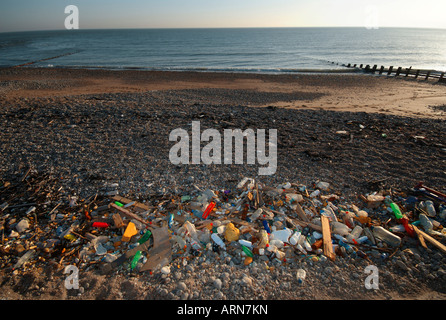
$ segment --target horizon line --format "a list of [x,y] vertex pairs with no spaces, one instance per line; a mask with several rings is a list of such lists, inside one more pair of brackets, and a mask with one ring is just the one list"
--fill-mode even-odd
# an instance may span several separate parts
[[391,29],[419,29],[442,30],[446,30],[446,28],[436,27],[419,27],[397,26],[384,26],[376,28],[368,29],[363,26],[282,26],[270,27],[266,26],[264,27],[138,27],[103,28],[87,28],[71,29],[69,30],[64,28],[56,29],[23,30],[19,31],[4,31],[0,32],[0,34],[10,33],[33,32],[58,31],[75,31],[79,30],[90,31],[101,30],[99,31],[108,30],[179,30],[222,29],[292,29],[329,28],[340,28],[362,28],[368,30]]

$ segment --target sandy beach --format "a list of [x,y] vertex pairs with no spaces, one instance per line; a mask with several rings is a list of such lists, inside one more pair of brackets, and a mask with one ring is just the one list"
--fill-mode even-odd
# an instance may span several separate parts
[[[428,82],[401,77],[397,78],[376,75],[352,74],[324,74],[274,75],[233,73],[137,71],[128,70],[124,71],[67,69],[4,69],[0,71],[1,91],[4,98],[27,97],[27,98],[55,96],[59,97],[69,95],[113,93],[134,93],[158,90],[179,90],[213,88],[247,90],[262,92],[301,93],[309,94],[308,99],[304,96],[296,100],[275,101],[266,103],[254,100],[239,101],[247,105],[261,107],[270,105],[296,109],[317,109],[356,112],[369,112],[403,116],[441,118],[444,114],[428,106],[443,105],[446,98],[446,87],[433,81]],[[13,85],[18,82],[18,86]]]
[[[398,194],[406,192],[420,181],[445,193],[446,184],[445,158],[446,150],[446,86],[436,82],[360,74],[297,74],[279,75],[220,73],[89,70],[71,69],[0,68],[0,116],[2,156],[0,163],[1,181],[14,180],[31,166],[37,172],[57,176],[66,193],[86,197],[100,190],[105,184],[118,183],[121,194],[131,199],[141,199],[158,192],[181,192],[193,189],[194,184],[204,189],[233,188],[244,176],[257,178],[268,186],[291,182],[312,186],[318,180],[331,182],[333,192],[343,196],[343,200],[361,203],[358,196],[385,189]],[[398,261],[383,264],[382,289],[372,292],[354,285],[362,276],[364,263],[340,259],[321,265],[303,262],[311,271],[305,293],[295,289],[294,265],[263,270],[259,264],[251,270],[255,285],[240,285],[239,278],[246,268],[240,261],[218,266],[205,275],[196,271],[211,265],[219,257],[205,256],[170,275],[136,276],[116,275],[109,277],[90,271],[80,280],[85,291],[80,295],[66,290],[60,283],[61,271],[31,271],[25,279],[18,274],[10,277],[6,254],[0,277],[1,298],[23,299],[242,299],[248,296],[255,299],[444,299],[446,278],[444,269],[445,256],[433,247],[414,258],[402,250],[394,256]],[[278,163],[276,175],[258,177],[258,165],[174,165],[169,162],[169,133],[176,128],[189,128],[192,121],[200,121],[203,128],[278,129]],[[204,288],[200,293],[177,288],[178,281],[192,288]],[[216,290],[214,284],[217,278],[225,282]],[[403,270],[399,261],[404,261],[411,271]],[[417,247],[415,240],[411,239],[406,246]]]

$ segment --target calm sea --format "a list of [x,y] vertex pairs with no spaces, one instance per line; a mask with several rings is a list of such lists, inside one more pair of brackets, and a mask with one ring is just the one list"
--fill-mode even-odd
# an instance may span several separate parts
[[411,29],[385,28],[374,30],[358,28],[250,28],[248,29],[131,29],[109,30],[74,30],[0,33],[0,66],[13,66],[36,61],[31,67],[66,67],[89,68],[126,69],[138,68],[151,70],[259,72],[264,73],[284,73],[310,71],[336,72],[347,70],[342,64],[363,64],[408,67],[446,71],[446,29]]

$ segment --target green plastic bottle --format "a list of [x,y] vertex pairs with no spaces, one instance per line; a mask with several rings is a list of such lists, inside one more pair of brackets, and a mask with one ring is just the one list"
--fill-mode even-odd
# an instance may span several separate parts
[[134,270],[137,265],[138,262],[140,258],[142,253],[141,251],[137,251],[135,255],[132,260],[131,265],[131,270]]
[[143,244],[145,242],[150,238],[152,234],[150,230],[147,230],[145,233],[138,241],[139,244]]
[[403,214],[402,214],[400,209],[396,203],[392,202],[390,205],[391,208],[396,218],[396,219],[400,219],[403,218]]
[[253,256],[253,254],[249,248],[243,245],[242,244],[242,249],[245,253],[246,255],[252,258]]

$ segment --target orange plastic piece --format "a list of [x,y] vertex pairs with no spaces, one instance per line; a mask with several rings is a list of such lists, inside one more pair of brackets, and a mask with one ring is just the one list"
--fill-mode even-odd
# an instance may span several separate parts
[[121,240],[122,242],[126,242],[130,241],[131,237],[137,234],[137,232],[138,232],[134,223],[133,222],[129,222],[123,236],[122,236]]

